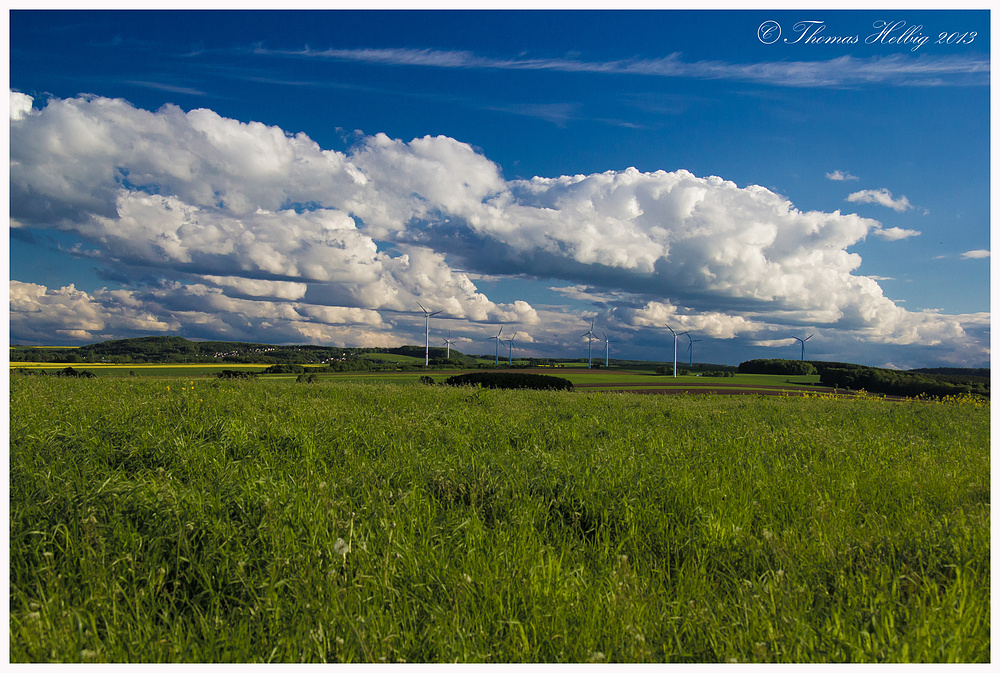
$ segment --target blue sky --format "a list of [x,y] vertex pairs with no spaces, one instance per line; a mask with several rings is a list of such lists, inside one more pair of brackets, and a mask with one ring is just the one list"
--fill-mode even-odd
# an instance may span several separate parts
[[386,346],[422,342],[424,320],[415,303],[444,312],[430,323],[435,345],[449,333],[463,352],[492,352],[490,337],[503,324],[520,354],[583,357],[591,321],[619,357],[660,360],[672,358],[669,326],[698,340],[694,360],[731,364],[755,357],[798,357],[797,337],[812,334],[806,357],[901,367],[989,365],[989,13],[984,11],[802,11],[299,11],[233,12],[13,11],[10,15],[11,343],[69,344],[152,334],[267,342]]

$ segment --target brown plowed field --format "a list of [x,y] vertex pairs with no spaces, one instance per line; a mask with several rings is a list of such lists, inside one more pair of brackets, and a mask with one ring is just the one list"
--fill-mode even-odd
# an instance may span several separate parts
[[708,382],[686,382],[681,386],[671,383],[626,382],[616,383],[587,383],[575,384],[575,387],[607,387],[611,386],[618,387],[668,388],[682,387],[686,388],[718,388],[722,389],[729,388],[771,388],[781,390],[806,390],[809,392],[826,392],[830,389],[817,387],[811,387],[787,388],[779,386],[754,385],[750,384],[743,385],[737,384],[728,385]]
[[[715,386],[711,384],[697,383],[687,383],[683,385],[653,385],[637,383],[633,384],[625,383],[611,386],[606,384],[577,384],[574,388],[609,388],[595,392],[621,393],[626,392],[633,394],[656,394],[660,395],[683,394],[746,395],[759,395],[778,396],[782,395],[797,396],[813,394],[835,395],[845,397],[852,397],[857,393],[848,391],[817,388],[802,389],[788,388],[771,388],[733,385],[727,386]],[[889,395],[879,395],[884,399],[897,401],[905,398]],[[618,388],[630,388],[625,391]]]
[[[820,391],[810,391],[783,389],[746,388],[739,386],[720,387],[700,386],[678,386],[674,387],[646,388],[634,390],[607,390],[598,392],[627,392],[633,394],[659,394],[663,395],[688,393],[695,394],[742,395],[752,394],[761,395],[802,395]],[[580,385],[575,387],[581,388],[597,386]],[[848,393],[838,392],[840,396]]]

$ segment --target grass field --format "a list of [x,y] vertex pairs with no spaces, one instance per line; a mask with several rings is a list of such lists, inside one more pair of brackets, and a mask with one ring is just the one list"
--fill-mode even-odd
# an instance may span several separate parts
[[55,363],[11,362],[10,366],[11,370],[22,369],[33,369],[51,374],[69,367],[79,371],[89,371],[100,377],[126,377],[135,376],[169,378],[198,377],[215,377],[217,373],[226,369],[242,371],[263,372],[269,365],[257,364],[205,364],[201,363],[187,364],[141,364]]
[[989,406],[979,401],[885,403],[877,399],[617,395],[468,389],[376,383],[100,378],[11,377],[10,390],[10,661],[161,662],[399,662],[819,662],[990,661]]
[[[567,367],[524,370],[567,379],[583,389],[594,391],[628,390],[635,391],[637,386],[658,389],[668,386],[710,385],[714,387],[735,386],[754,393],[774,389],[815,392],[821,390],[818,375],[800,376],[787,376],[740,374],[730,378],[703,377],[690,375],[677,377],[656,375],[649,371],[624,368],[587,369],[586,364],[570,363]],[[182,364],[160,365],[132,364],[86,364],[68,365],[77,370],[91,372],[100,377],[214,378],[223,369],[258,372],[263,372],[268,365],[212,364]],[[392,383],[410,383],[425,375],[429,376],[439,383],[454,375],[473,370],[439,370],[431,369],[403,372],[363,372],[323,373],[317,374],[324,380],[366,381]],[[34,363],[11,363],[11,369],[35,369],[49,373],[54,373],[67,367],[65,363]],[[307,371],[321,371],[325,367],[305,365]],[[295,375],[268,375],[273,378],[294,379]],[[391,355],[402,362],[407,356]]]
[[[555,368],[514,369],[564,378],[571,381],[582,392],[629,392],[666,393],[671,392],[761,394],[815,394],[830,390],[819,385],[819,375],[790,376],[741,374],[728,378],[689,375],[675,377],[655,374],[648,369],[613,368],[589,369],[584,365]],[[100,377],[152,377],[165,379],[176,378],[211,380],[224,368],[261,373],[266,369],[266,365],[187,364],[158,365],[81,364],[73,367],[78,370],[91,372]],[[443,383],[448,377],[474,370],[439,370],[431,368],[408,371],[352,372],[330,373],[324,367],[305,365],[307,372],[318,372],[317,376],[323,381],[360,381],[396,384],[411,384],[424,376],[430,376],[436,383]],[[12,369],[38,369],[51,374],[65,368],[66,364],[38,363],[12,363]],[[274,374],[266,377],[275,380],[293,380],[298,377],[293,374]],[[403,359],[408,356],[392,356]]]

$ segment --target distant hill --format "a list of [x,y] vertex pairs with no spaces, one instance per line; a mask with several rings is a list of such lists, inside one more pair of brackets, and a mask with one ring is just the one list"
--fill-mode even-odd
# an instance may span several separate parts
[[[446,360],[450,355],[450,359],[466,365],[472,365],[476,364],[477,360],[470,356],[464,354],[454,348],[448,349],[441,347],[429,347],[427,354],[431,360]],[[425,356],[425,347],[405,345],[401,347],[386,349],[386,352],[404,356],[415,357],[422,361]]]
[[[212,362],[254,364],[326,364],[341,363],[358,358],[378,361],[380,355],[403,356],[424,362],[424,347],[404,346],[397,348],[349,348],[308,345],[281,345],[241,342],[211,341],[192,341],[181,337],[167,336],[150,336],[100,342],[72,348],[63,348],[14,346],[10,350],[11,362],[64,362],[69,363],[102,362],[129,364],[203,363]],[[448,364],[475,365],[477,361],[452,347]],[[444,364],[448,353],[445,348],[431,347],[430,358]],[[399,357],[384,357],[386,361],[400,361]]]
[[213,362],[270,364],[289,363],[322,363],[349,357],[351,349],[304,345],[275,345],[255,343],[214,341],[192,341],[181,337],[163,336],[151,336],[101,342],[74,348],[49,348],[13,347],[10,351],[10,361],[63,362],[73,363],[84,362],[139,363],[155,364],[162,363],[198,363]]

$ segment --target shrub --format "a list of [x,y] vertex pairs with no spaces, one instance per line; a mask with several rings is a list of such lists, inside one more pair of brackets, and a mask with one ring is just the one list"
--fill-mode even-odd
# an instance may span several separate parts
[[68,367],[55,373],[58,376],[69,377],[96,378],[94,373],[87,371],[81,371],[75,370],[71,367]]
[[263,372],[265,374],[305,374],[305,369],[302,365],[290,364],[276,364],[266,368]]
[[239,378],[255,379],[259,376],[257,372],[230,370],[223,370],[217,374],[216,373],[217,378],[224,379],[241,379]]
[[418,383],[424,385],[433,385],[436,383],[432,377],[424,375],[418,378]]
[[520,389],[551,390],[573,390],[573,384],[568,380],[558,377],[536,374],[505,372],[476,372],[450,377],[444,382],[448,385],[457,386],[467,385],[471,386],[480,385],[485,388]]

